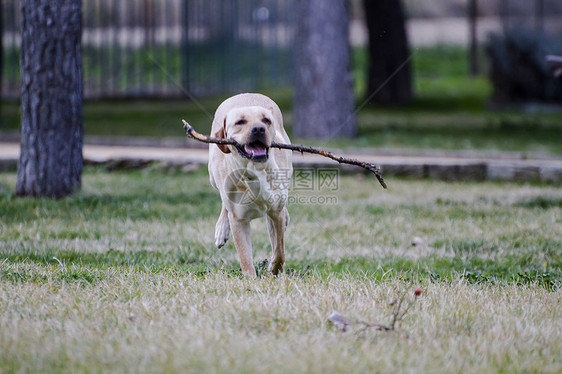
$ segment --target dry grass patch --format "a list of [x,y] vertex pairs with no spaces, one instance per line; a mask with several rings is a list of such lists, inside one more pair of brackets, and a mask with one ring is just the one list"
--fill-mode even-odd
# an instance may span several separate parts
[[176,272],[154,272],[112,268],[100,271],[98,280],[92,283],[62,280],[57,277],[70,270],[60,266],[18,265],[25,267],[27,272],[41,274],[46,278],[32,282],[3,282],[0,300],[0,367],[7,371],[41,372],[76,371],[159,372],[387,372],[392,371],[469,372],[510,372],[525,371],[558,372],[562,369],[560,354],[562,347],[562,295],[537,286],[474,286],[461,281],[454,283],[423,283],[424,293],[399,328],[410,336],[372,331],[343,333],[326,319],[334,309],[348,317],[388,323],[391,316],[390,301],[403,292],[413,292],[415,284],[396,280],[377,282],[365,277],[345,276],[341,277],[313,275],[303,279],[288,277],[248,280],[217,273],[202,277]]
[[[352,372],[562,372],[562,244],[562,190],[556,186],[492,183],[444,183],[432,181],[388,180],[389,191],[381,191],[374,178],[363,181],[351,176],[340,176],[338,190],[317,192],[337,199],[337,205],[294,204],[289,207],[292,219],[287,235],[287,267],[296,269],[279,278],[242,279],[232,243],[219,251],[213,245],[214,226],[220,207],[220,198],[209,186],[205,170],[185,175],[154,170],[114,173],[86,168],[83,192],[60,201],[14,198],[15,174],[0,174],[0,326],[0,372]],[[425,291],[398,329],[408,334],[373,331],[343,333],[327,319],[334,309],[349,319],[389,324],[392,313],[391,301],[405,292],[410,295],[419,286]],[[257,221],[253,231],[256,262],[268,257],[270,251],[264,221]],[[423,241],[412,247],[412,237],[420,237]]]

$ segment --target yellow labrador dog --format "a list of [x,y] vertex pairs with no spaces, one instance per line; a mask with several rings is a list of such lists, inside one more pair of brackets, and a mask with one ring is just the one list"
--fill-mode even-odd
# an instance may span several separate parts
[[289,222],[289,215],[286,207],[289,183],[292,173],[292,155],[290,150],[270,149],[272,141],[289,144],[290,140],[284,129],[281,111],[275,102],[262,94],[245,93],[231,97],[223,102],[217,109],[213,120],[211,133],[216,137],[234,140],[241,146],[209,144],[209,171],[211,185],[220,192],[222,207],[215,231],[215,242],[218,248],[224,246],[231,234],[238,254],[243,274],[254,278],[256,274],[253,264],[250,230],[250,220],[266,216],[269,235],[272,247],[272,256],[268,270],[276,275],[283,270],[285,260],[284,249],[284,231]]

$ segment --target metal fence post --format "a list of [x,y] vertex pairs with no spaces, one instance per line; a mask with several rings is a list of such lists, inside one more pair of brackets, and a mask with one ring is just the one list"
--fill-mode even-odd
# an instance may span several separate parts
[[507,32],[509,26],[509,22],[508,18],[509,16],[508,1],[506,0],[500,0],[500,16],[503,30],[504,34]]
[[470,32],[470,45],[469,49],[470,69],[470,75],[474,76],[479,73],[478,49],[477,30],[477,21],[478,11],[477,0],[469,0],[468,9],[469,22]]
[[538,33],[543,33],[544,31],[544,0],[535,0],[535,28]]
[[180,47],[181,52],[181,78],[183,89],[189,92],[190,90],[190,86],[189,84],[190,80],[189,47],[189,29],[188,31],[189,23],[189,0],[182,0],[182,14],[181,21],[182,35]]

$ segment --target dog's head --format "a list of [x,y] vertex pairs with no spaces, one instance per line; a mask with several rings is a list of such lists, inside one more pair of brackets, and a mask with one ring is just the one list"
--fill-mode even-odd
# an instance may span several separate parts
[[224,153],[231,153],[231,148],[235,148],[239,156],[246,158],[255,162],[264,162],[268,160],[269,154],[269,149],[275,136],[275,120],[271,110],[257,106],[234,108],[228,112],[224,120],[224,125],[218,132],[214,134],[215,137],[231,139],[235,140],[240,146],[217,145]]

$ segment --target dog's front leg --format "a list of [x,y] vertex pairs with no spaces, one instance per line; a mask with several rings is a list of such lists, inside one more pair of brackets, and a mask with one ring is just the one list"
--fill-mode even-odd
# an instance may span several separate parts
[[271,214],[267,216],[268,230],[272,247],[272,258],[269,267],[269,271],[276,276],[279,272],[282,272],[285,260],[284,247],[284,233],[289,219],[289,215],[285,206],[281,212]]
[[238,254],[243,276],[256,277],[256,274],[252,258],[252,250],[250,228],[250,222],[248,221],[238,219],[231,213],[229,213],[229,219],[232,237]]
[[218,220],[216,224],[215,233],[215,244],[219,249],[225,245],[229,238],[230,234],[230,227],[227,209],[223,206]]

